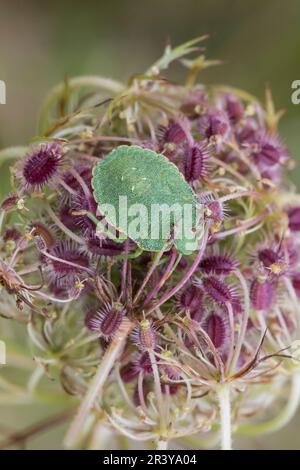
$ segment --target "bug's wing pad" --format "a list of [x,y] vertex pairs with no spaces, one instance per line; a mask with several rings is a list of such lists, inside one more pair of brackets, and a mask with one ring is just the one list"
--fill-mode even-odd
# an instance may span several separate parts
[[[92,182],[95,199],[99,206],[100,212],[102,204],[110,204],[115,208],[116,218],[112,220],[106,215],[107,221],[117,229],[129,236],[143,249],[147,251],[158,251],[164,247],[170,235],[170,226],[169,219],[164,210],[168,208],[172,224],[176,224],[181,219],[184,206],[189,204],[192,208],[192,226],[196,228],[196,213],[197,197],[176,166],[164,156],[138,146],[127,146],[123,145],[115,149],[102,161],[94,167]],[[175,245],[180,252],[187,254],[194,250],[188,248],[191,238],[187,239],[183,232],[181,238],[175,236]],[[138,218],[141,223],[137,230],[140,235],[132,238],[129,226]],[[125,206],[119,205],[121,196],[127,196],[127,219],[124,215],[126,211]],[[157,222],[152,215],[160,207],[161,211]],[[138,206],[136,204],[142,205],[146,208],[146,212]]]

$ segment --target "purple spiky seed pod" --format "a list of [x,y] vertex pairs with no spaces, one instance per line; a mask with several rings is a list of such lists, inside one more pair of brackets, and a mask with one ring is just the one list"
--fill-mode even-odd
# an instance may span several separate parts
[[249,117],[244,120],[243,119],[243,124],[238,126],[236,130],[236,135],[238,142],[247,146],[249,142],[253,142],[257,131],[258,125],[255,119]]
[[[79,182],[74,176],[73,174],[67,171],[62,175],[63,182],[64,181],[65,182],[67,186],[71,188],[74,192],[82,191],[82,188]],[[90,185],[92,174],[92,170],[90,166],[82,165],[75,165],[74,169],[75,169],[79,176],[83,179],[86,184],[90,187]],[[69,192],[68,195],[66,196],[69,196]]]
[[150,358],[148,352],[146,351],[138,356],[134,363],[139,372],[142,371],[146,374],[152,374],[152,366]]
[[151,375],[153,371],[152,366],[148,352],[147,351],[138,354],[136,358],[130,363],[125,366],[121,369],[121,376],[124,382],[128,383],[135,379],[141,371],[146,375]]
[[203,291],[199,286],[193,285],[191,285],[186,288],[185,289],[180,296],[178,303],[180,308],[187,310],[192,314],[196,312],[201,309],[202,309],[203,305]]
[[44,185],[49,183],[58,173],[61,165],[64,152],[62,145],[56,142],[52,142],[50,143],[44,143],[33,149],[33,151],[29,154],[27,156],[23,164],[22,173],[22,182],[26,190],[34,190],[42,188]]
[[189,95],[181,107],[181,112],[183,112],[185,116],[192,120],[199,118],[199,115],[207,108],[208,104],[208,98],[207,94],[201,91],[197,90],[192,90]]
[[300,208],[298,205],[297,207],[293,207],[289,208],[287,212],[288,216],[289,226],[290,230],[294,232],[300,231]]
[[120,373],[121,378],[124,383],[129,383],[133,381],[138,376],[138,372],[134,365],[131,363],[129,363],[121,368]]
[[237,123],[244,115],[244,109],[243,105],[239,99],[235,96],[231,94],[230,95],[226,95],[225,100],[225,108],[229,118],[233,123]]
[[5,242],[11,240],[16,242],[16,241],[20,240],[21,236],[22,236],[20,232],[15,228],[6,228],[4,232],[2,237]]
[[166,127],[162,126],[159,129],[159,139],[163,144],[167,144],[171,143],[178,145],[182,143],[186,140],[187,136],[185,131],[182,125],[179,123],[171,119]]
[[90,211],[96,218],[97,208],[97,204],[95,200],[91,194],[88,198],[81,190],[76,196],[72,198],[71,209],[71,214],[73,215],[76,226],[81,229],[85,236],[95,232],[96,228],[95,224],[85,213]]
[[252,143],[252,156],[256,164],[257,164],[261,169],[262,165],[271,166],[281,164],[288,158],[288,154],[286,149],[283,146],[277,136],[271,135],[264,132],[258,131]]
[[54,246],[49,249],[49,254],[55,258],[53,259],[44,254],[43,259],[46,264],[45,272],[47,273],[50,283],[51,284],[56,286],[61,289],[69,288],[74,286],[75,282],[86,274],[86,269],[89,265],[88,257],[85,255],[71,242],[63,240],[58,242]]
[[225,351],[227,347],[230,340],[230,324],[228,320],[228,315],[221,311],[212,311],[207,314],[201,326],[204,330],[208,334],[214,345],[217,349],[221,351]]
[[187,147],[184,153],[184,175],[186,180],[190,183],[204,178],[208,175],[209,171],[208,161],[210,154],[207,147],[207,143],[196,143],[191,146]]
[[212,221],[217,223],[221,223],[224,220],[225,214],[223,203],[219,201],[210,193],[204,193],[200,195],[199,203],[204,207],[203,208],[205,218]]
[[67,205],[61,208],[58,215],[60,217],[59,218],[64,225],[71,230],[74,231],[77,229],[78,229],[78,224],[77,226],[76,221],[74,215],[72,215],[72,211],[73,209]]
[[232,303],[236,297],[236,293],[234,287],[225,283],[224,281],[214,276],[210,276],[202,278],[202,285],[205,292],[209,297],[217,303],[220,304]]
[[35,221],[30,225],[32,226],[31,233],[34,237],[35,237],[37,246],[40,251],[44,250],[49,249],[55,244],[55,239],[53,234],[51,230],[44,224],[40,222],[36,221]]
[[19,199],[19,196],[15,193],[11,193],[7,195],[1,203],[0,208],[4,211],[8,211],[16,208],[16,205]]
[[124,382],[128,383],[135,379],[141,372],[145,375],[152,375],[153,372],[151,363],[148,352],[143,352],[136,357],[132,362],[125,366],[121,370],[121,376]]
[[230,128],[229,120],[227,115],[225,112],[218,110],[211,110],[206,113],[199,118],[198,123],[199,130],[202,135],[208,139],[214,136],[225,136]]
[[107,304],[102,308],[94,313],[88,313],[85,320],[85,324],[87,328],[98,333],[106,340],[111,340],[119,328],[126,312],[123,306],[116,304],[113,305]]
[[204,271],[205,274],[228,275],[234,271],[238,265],[238,261],[225,254],[223,255],[213,255],[205,257],[199,264],[199,268]]
[[275,295],[275,287],[271,280],[267,279],[254,279],[250,287],[250,295],[251,303],[254,308],[259,311],[266,311],[270,308],[273,303]]
[[266,248],[259,250],[258,255],[258,259],[267,272],[271,274],[276,277],[283,275],[286,271],[287,267],[289,264],[289,256],[288,251],[286,257],[280,246],[275,249],[270,248]]
[[118,243],[108,238],[101,238],[97,235],[91,234],[86,238],[86,242],[85,253],[97,256],[108,256],[108,257],[120,255],[125,253],[125,243]]
[[[165,374],[169,379],[174,380],[179,380],[181,377],[181,372],[180,368],[176,367],[176,365],[168,364],[161,364],[159,367],[163,374]],[[167,363],[169,357],[173,357],[171,352],[167,350],[162,352],[162,356],[164,356]],[[164,362],[164,360],[161,361]]]
[[155,329],[152,324],[149,320],[143,319],[139,324],[133,331],[131,335],[132,340],[141,351],[153,351],[156,349],[157,343],[156,333]]
[[280,255],[278,251],[274,251],[273,249],[269,248],[265,248],[261,250],[260,250],[258,254],[258,258],[260,262],[265,266],[263,267],[269,267],[273,264],[279,262],[280,258]]

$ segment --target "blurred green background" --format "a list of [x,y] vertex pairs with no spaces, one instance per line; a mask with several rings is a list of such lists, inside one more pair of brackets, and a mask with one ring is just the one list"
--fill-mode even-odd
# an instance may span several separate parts
[[[199,35],[209,33],[211,38],[207,41],[207,54],[211,59],[224,59],[224,65],[205,71],[200,78],[205,82],[224,83],[243,88],[263,99],[266,83],[271,86],[276,106],[287,110],[281,124],[281,135],[297,161],[300,157],[300,106],[291,104],[291,82],[300,78],[300,33],[299,29],[300,0],[124,0],[54,1],[0,1],[0,79],[7,83],[7,105],[0,105],[0,147],[25,143],[35,135],[37,117],[42,100],[49,88],[65,77],[83,74],[99,74],[125,81],[131,74],[142,71],[160,55],[168,39],[177,44]],[[300,441],[296,418],[285,430],[270,437],[239,441],[238,448],[275,449],[300,449]],[[19,406],[0,408],[0,432],[3,422],[11,428],[21,429],[54,411],[48,407]],[[60,428],[30,441],[29,448],[59,448],[62,432]],[[0,170],[0,197],[7,189],[7,168]],[[299,165],[297,171],[293,172],[293,179],[298,186],[300,174]],[[175,69],[175,79],[180,78],[180,72]]]

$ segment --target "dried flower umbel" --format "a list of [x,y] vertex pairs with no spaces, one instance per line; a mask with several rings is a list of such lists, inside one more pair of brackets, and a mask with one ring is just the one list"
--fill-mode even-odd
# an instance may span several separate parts
[[[187,86],[170,83],[163,74],[171,62],[195,51],[201,38],[174,49],[168,47],[162,57],[144,74],[133,77],[127,85],[98,77],[77,77],[55,88],[42,110],[39,133],[42,137],[29,148],[9,149],[0,152],[0,160],[18,158],[12,169],[12,191],[1,204],[1,240],[0,251],[1,315],[27,323],[36,361],[48,375],[60,378],[65,393],[78,396],[80,405],[64,441],[67,447],[100,448],[108,445],[100,439],[99,428],[105,428],[116,440],[122,435],[132,447],[137,441],[163,449],[174,440],[187,447],[215,447],[220,440],[223,449],[231,449],[231,434],[256,435],[279,429],[295,414],[300,397],[300,372],[298,360],[300,276],[299,240],[300,222],[300,199],[286,175],[292,161],[276,130],[280,114],[276,113],[268,90],[265,106],[241,90],[196,84],[198,71],[215,63],[204,59],[181,60],[188,70]],[[145,155],[162,155],[151,170],[152,179],[147,188],[155,200],[157,192],[165,198],[167,193],[163,183],[173,185],[169,197],[174,197],[176,185],[168,172],[170,167],[185,192],[201,205],[197,249],[187,254],[180,244],[172,243],[172,234],[156,250],[153,244],[124,236],[123,230],[113,238],[98,230],[97,224],[105,218],[101,211],[101,194],[110,195],[108,186],[115,176],[113,171],[95,182],[95,169],[114,150],[118,152],[123,144],[122,175],[131,181],[131,192],[138,198],[147,183],[137,179],[126,166],[126,155],[141,156],[133,170],[140,169]],[[166,178],[155,183],[155,175],[162,167]],[[114,196],[118,196],[118,186],[114,185]]]

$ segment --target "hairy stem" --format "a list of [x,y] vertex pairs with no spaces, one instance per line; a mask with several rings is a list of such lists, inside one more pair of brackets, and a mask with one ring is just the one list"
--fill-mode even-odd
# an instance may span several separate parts
[[91,409],[93,408],[95,401],[101,397],[101,391],[104,384],[124,346],[128,335],[134,325],[126,318],[122,322],[112,342],[106,351],[102,360],[87,392],[80,406],[77,414],[67,433],[64,441],[66,447],[73,447],[77,440],[81,430]]
[[231,415],[230,392],[230,385],[225,383],[219,385],[217,389],[217,395],[219,404],[220,414],[220,434],[221,450],[232,450],[231,433]]
[[159,439],[157,442],[156,450],[167,450],[168,446],[168,441],[166,440]]

